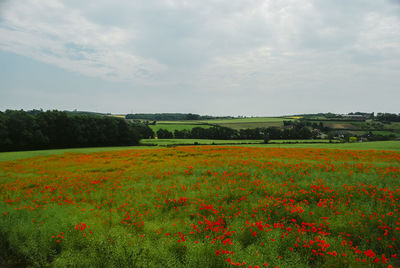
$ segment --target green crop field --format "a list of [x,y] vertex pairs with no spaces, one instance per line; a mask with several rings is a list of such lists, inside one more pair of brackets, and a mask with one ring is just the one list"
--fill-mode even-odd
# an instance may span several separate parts
[[216,145],[225,144],[255,144],[263,142],[263,140],[220,140],[198,139],[144,139],[140,141],[142,145],[150,145],[155,144],[160,146],[175,145],[195,145],[193,144],[207,145],[218,144]]
[[156,121],[164,124],[165,123],[175,124],[178,123],[199,124],[215,124],[236,123],[247,123],[268,122],[279,122],[295,120],[293,117],[250,117],[248,118],[242,118],[222,119],[200,120],[193,120],[171,121]]
[[100,147],[78,148],[57,149],[45,150],[24,151],[10,152],[0,152],[0,161],[8,161],[26,158],[38,157],[41,156],[60,155],[68,153],[91,153],[102,152],[113,151],[133,149],[140,149],[153,148],[148,146],[125,146],[121,147]]
[[170,123],[165,123],[161,122],[154,125],[149,125],[150,128],[155,132],[156,132],[160,129],[165,129],[171,132],[173,132],[176,130],[180,130],[178,131],[185,130],[190,130],[194,128],[195,127],[208,128],[212,127],[211,125],[197,124],[192,124],[174,123],[176,124]]
[[210,124],[215,124],[220,126],[232,128],[237,130],[249,128],[257,128],[278,127],[282,127],[283,125],[283,121],[291,121],[295,120],[291,118],[277,117],[256,117],[252,118],[241,118],[235,119],[215,120],[211,120],[205,121]]
[[369,131],[365,130],[360,130],[362,131],[350,131],[350,133],[352,133],[356,135],[364,135],[369,133],[370,132],[374,135],[395,135],[396,137],[400,137],[400,133],[399,132],[387,131],[377,131],[373,130]]
[[400,132],[400,122],[393,122],[390,124],[386,124],[385,127],[391,129],[395,130],[399,132]]
[[[269,142],[270,144],[281,143],[309,143],[307,144],[312,143],[328,143],[331,141],[327,139],[314,139],[316,140],[311,139],[299,140],[294,139],[292,140],[270,140]],[[340,141],[333,140],[330,142],[337,143]]]
[[324,125],[324,126],[335,129],[357,129],[358,127],[354,124],[351,122],[334,122],[326,121],[321,123],[325,124]]
[[[160,146],[179,145],[192,145],[196,144],[203,145],[211,145],[216,144],[214,145],[239,144],[261,144],[265,142],[262,140],[219,140],[197,139],[144,139],[140,141],[142,145],[156,145]],[[325,140],[319,139],[321,140],[271,140],[268,142],[272,144],[295,143],[307,144],[314,143],[318,144],[321,143],[329,143],[329,140]],[[335,142],[337,141],[332,141]]]
[[193,120],[183,121],[157,121],[156,127],[158,124],[163,125],[190,125],[188,126],[194,125],[203,127],[207,127],[203,124],[217,125],[230,128],[237,129],[253,128],[272,127],[283,127],[283,121],[292,121],[296,119],[289,117],[253,117],[251,118],[242,118],[226,119],[204,120],[199,120],[197,121]]
[[366,142],[344,143],[328,143],[308,144],[304,143],[292,144],[261,144],[253,145],[249,144],[248,147],[253,147],[278,148],[303,148],[330,149],[353,150],[383,150],[400,151],[400,141],[377,141],[375,142]]
[[282,127],[283,125],[283,121],[272,121],[270,122],[246,122],[226,123],[219,123],[218,125],[223,127],[227,127],[238,130],[242,129],[253,128],[259,128],[278,127]]
[[228,119],[224,119],[220,120],[220,119],[211,120],[203,121],[211,124],[224,124],[239,123],[237,124],[246,123],[268,123],[277,122],[290,121],[294,120],[293,118],[277,117],[251,117],[249,118],[240,118]]
[[165,124],[178,125],[203,125],[207,123],[205,121],[195,120],[183,120],[167,121],[159,120],[161,121],[156,121],[156,124],[160,124],[165,125]]
[[[399,189],[400,169],[400,151],[332,150],[302,148],[268,148],[225,146],[185,146],[180,147],[91,152],[87,151],[49,155],[0,163],[0,267],[201,267],[206,268],[239,266],[254,267],[399,267],[400,237]],[[390,143],[366,143],[361,146],[380,147],[395,147]]]
[[108,147],[73,148],[65,149],[42,150],[10,152],[0,152],[0,161],[9,161],[13,160],[43,156],[60,155],[68,153],[92,153],[123,150],[138,149],[151,149],[159,146],[180,145],[193,145],[197,143],[201,145],[223,144],[234,145],[249,147],[260,147],[271,148],[275,147],[282,148],[317,148],[340,149],[349,150],[347,149],[362,150],[400,150],[400,141],[386,141],[347,143],[329,143],[329,140],[271,140],[269,144],[263,144],[263,140],[217,140],[195,139],[143,139],[140,146]]
[[[293,121],[301,117],[253,117],[251,118],[218,119],[212,120],[198,120],[176,121],[157,121],[156,126],[150,126],[154,131],[163,128],[173,132],[174,130],[191,129],[194,127],[200,127],[207,128],[211,125],[215,125],[232,128],[237,130],[249,128],[283,127],[283,121]],[[357,121],[349,121],[331,120],[324,118],[318,121],[310,121],[313,123],[317,123],[322,122],[326,128],[327,127],[338,130],[344,129],[351,131],[358,131],[361,129],[367,131],[371,130],[378,131],[385,131],[387,132],[375,133],[384,135],[395,134],[396,136],[400,136],[400,123],[394,122],[390,124],[384,124],[377,122],[373,122],[370,120],[365,122]],[[394,130],[392,131],[386,131],[388,130]]]

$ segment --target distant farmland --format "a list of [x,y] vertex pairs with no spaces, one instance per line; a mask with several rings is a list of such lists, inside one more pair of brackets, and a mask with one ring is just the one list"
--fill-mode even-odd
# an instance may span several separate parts
[[157,121],[155,126],[149,126],[155,131],[161,128],[166,129],[170,131],[186,129],[191,129],[194,127],[200,127],[207,128],[213,125],[219,125],[217,126],[227,127],[238,130],[242,129],[251,128],[281,127],[283,127],[283,121],[293,121],[293,118],[279,117],[256,117],[252,118],[246,118],[226,119],[204,120],[195,120],[173,121]]
[[158,120],[136,119],[148,123],[151,129],[156,132],[160,129],[165,129],[173,133],[176,130],[180,131],[185,130],[191,130],[196,127],[207,128],[214,126],[227,127],[238,131],[244,129],[267,128],[273,127],[283,129],[286,125],[287,130],[293,128],[293,125],[302,124],[309,129],[316,129],[323,133],[325,138],[329,133],[336,136],[341,135],[361,137],[367,138],[372,135],[376,138],[370,140],[385,140],[385,137],[390,137],[387,139],[393,139],[400,136],[400,122],[393,122],[381,121],[374,119],[333,118],[322,116],[310,116],[307,115],[303,116],[262,117],[238,118],[224,118],[189,120],[182,119],[174,120]]
[[150,128],[155,132],[156,132],[160,129],[165,129],[171,132],[173,132],[176,130],[182,131],[183,130],[190,130],[194,128],[195,127],[208,128],[212,127],[211,125],[199,124],[194,124],[174,123],[164,123],[160,122],[162,123],[158,123],[155,125],[149,125]]
[[[255,144],[262,146],[271,146],[284,144],[287,145],[294,145],[298,143],[305,144],[310,144],[315,143],[319,144],[324,143],[329,143],[329,140],[325,139],[313,140],[270,140],[268,144],[264,144],[264,140],[222,140],[200,139],[142,139],[140,144],[144,146],[147,145],[168,146],[183,145],[192,145],[196,144],[201,145],[220,145],[227,144],[232,145]],[[339,142],[334,142],[335,144]]]

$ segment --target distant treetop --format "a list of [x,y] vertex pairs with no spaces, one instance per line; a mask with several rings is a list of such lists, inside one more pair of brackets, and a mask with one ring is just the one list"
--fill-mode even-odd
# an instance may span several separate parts
[[126,115],[126,119],[136,119],[158,121],[171,121],[192,120],[201,120],[220,119],[225,119],[234,118],[229,116],[221,117],[210,116],[206,115],[207,116],[202,116],[197,114],[187,113],[138,113],[134,114],[128,114]]

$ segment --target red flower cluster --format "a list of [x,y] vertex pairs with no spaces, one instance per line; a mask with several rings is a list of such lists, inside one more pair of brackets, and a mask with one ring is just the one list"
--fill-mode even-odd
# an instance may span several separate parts
[[[354,151],[311,149],[276,149],[203,146],[145,150],[129,150],[85,155],[73,154],[0,163],[0,168],[4,173],[20,175],[0,185],[3,217],[8,217],[17,211],[24,210],[32,214],[32,224],[46,224],[49,208],[58,208],[74,215],[70,223],[71,235],[89,234],[98,235],[97,230],[115,227],[122,232],[120,237],[136,236],[143,240],[150,239],[161,241],[165,247],[172,245],[176,247],[197,249],[203,246],[210,247],[212,254],[206,258],[220,258],[233,266],[257,267],[282,264],[287,259],[302,256],[315,266],[339,264],[345,266],[356,266],[362,263],[399,267],[400,263],[398,256],[400,249],[400,153],[383,151]],[[51,237],[61,243],[64,233]],[[113,245],[118,238],[109,238],[105,235]],[[38,222],[35,218],[38,214],[43,215]],[[96,232],[87,231],[93,229],[86,222],[90,222]],[[77,216],[82,222],[76,223]]]

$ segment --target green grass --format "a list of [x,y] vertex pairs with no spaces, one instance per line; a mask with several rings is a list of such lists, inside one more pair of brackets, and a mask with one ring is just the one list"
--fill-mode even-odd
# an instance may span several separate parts
[[208,144],[206,145],[219,144],[245,144],[252,143],[254,144],[264,142],[261,140],[218,140],[198,139],[144,139],[140,141],[142,145],[156,144],[160,146],[175,145],[194,145],[195,143],[203,145]]
[[47,150],[21,151],[15,152],[0,152],[0,161],[9,161],[27,158],[37,157],[41,156],[60,155],[67,153],[94,153],[99,152],[112,151],[132,149],[139,149],[152,148],[148,146],[126,146],[124,147],[100,147],[78,148],[55,149]]
[[[400,150],[400,141],[384,141],[356,143],[329,143],[329,140],[271,140],[269,144],[262,144],[263,140],[217,140],[195,139],[143,139],[140,146],[112,147],[71,148],[65,149],[42,150],[11,152],[0,152],[0,161],[9,161],[27,158],[42,156],[59,155],[67,153],[90,153],[112,151],[134,149],[141,149],[154,148],[154,146],[148,146],[155,144],[158,146],[179,145],[194,145],[196,142],[201,145],[205,144],[212,145],[213,143],[217,145],[224,144],[236,144],[241,146],[275,148],[320,148],[366,150],[392,150],[396,151]],[[293,144],[287,144],[287,142],[291,142]]]
[[[219,140],[197,139],[144,139],[140,141],[142,145],[156,144],[160,146],[175,145],[181,145],[179,144],[188,145],[192,145],[196,143],[203,145],[207,144],[209,145],[216,144],[214,145],[227,144],[260,144],[264,142],[263,140]],[[321,139],[322,140],[270,140],[270,143],[274,144],[293,143],[304,143],[308,144],[313,143],[329,143],[329,140],[325,140]]]
[[365,142],[359,143],[361,142],[351,143],[330,143],[308,144],[304,143],[294,144],[268,144],[246,145],[249,147],[254,147],[279,148],[321,148],[332,149],[355,150],[385,150],[400,151],[400,141],[377,141],[375,142]]
[[[179,125],[189,125],[186,129],[190,129],[196,126],[205,127],[209,124],[213,125],[217,125],[225,127],[229,127],[237,130],[241,129],[250,128],[277,127],[283,127],[283,121],[292,121],[296,119],[289,117],[254,117],[252,118],[243,118],[225,119],[203,120],[193,120],[171,121],[158,121],[156,126],[161,125],[177,125],[175,128],[171,127],[171,129],[185,129],[178,126]],[[358,121],[357,120],[351,121],[332,120],[325,118],[321,118],[318,120],[326,126],[336,129],[362,129],[369,130],[367,129],[376,130],[373,123],[378,124],[374,120],[372,124],[370,120],[366,122]],[[400,123],[394,122],[390,124],[383,124],[383,130],[388,129],[393,129],[398,132],[400,132]],[[312,121],[314,123],[318,123],[318,121]],[[157,130],[160,128],[156,127],[155,129]],[[313,118],[315,120],[318,118]],[[169,128],[163,127],[167,129]]]
[[351,122],[333,122],[327,121],[322,124],[326,127],[332,128],[336,130],[345,129],[357,129],[358,127],[354,124]]
[[217,125],[230,128],[237,129],[253,128],[270,127],[279,127],[283,126],[283,121],[291,121],[296,120],[292,118],[278,117],[254,117],[252,118],[246,118],[224,119],[204,120],[172,121],[158,121],[156,127],[158,124],[163,125],[169,124],[172,125],[180,125],[182,124],[192,126],[190,125],[197,126],[205,127],[205,124]]
[[268,122],[276,122],[289,121],[294,120],[293,118],[277,117],[252,117],[250,118],[245,118],[223,119],[201,120],[192,120],[170,121],[157,121],[157,123],[168,124],[175,124],[179,123],[192,124],[202,124],[206,123],[213,124],[237,123],[247,123]]
[[[329,143],[329,140],[327,139],[319,139],[311,140],[313,139],[298,140],[295,139],[291,140],[270,140],[269,143]],[[339,142],[334,140],[333,140],[332,142]]]
[[[400,137],[400,133],[395,132],[391,131],[376,131],[372,130],[371,132],[372,132],[373,135],[386,135],[384,136],[391,135],[395,135],[396,137]],[[366,130],[361,130],[363,131],[351,131],[351,133],[354,133],[356,135],[364,135],[369,133],[371,131]]]
[[[0,170],[4,175],[0,181],[0,267],[192,267],[230,267],[234,264],[244,267],[311,267],[389,267],[399,267],[400,263],[396,255],[400,249],[398,225],[400,192],[398,188],[400,152],[247,148],[228,146],[187,146],[172,148],[158,148],[151,150],[126,150],[85,154],[69,154],[0,163]],[[384,253],[389,262],[374,264],[374,258],[366,256],[369,251],[381,259]]]
[[386,126],[385,124],[386,128],[390,128],[395,130],[400,131],[400,122],[394,122],[390,124],[386,124]]
[[274,122],[248,122],[228,123],[222,123],[218,124],[219,126],[226,127],[238,130],[242,129],[255,128],[259,128],[278,127],[282,127],[283,125],[283,121],[279,122],[280,121],[276,121]]
[[155,132],[156,132],[160,129],[165,129],[171,132],[173,132],[176,130],[182,131],[183,130],[190,130],[196,127],[206,128],[210,128],[211,126],[212,125],[196,124],[184,124],[180,123],[176,124],[166,123],[158,123],[160,124],[153,125],[149,125],[150,128]]
[[250,118],[245,118],[225,119],[221,120],[219,119],[203,121],[208,123],[215,124],[224,124],[239,123],[237,124],[246,123],[264,123],[279,122],[288,121],[292,121],[295,119],[280,117],[254,117]]
[[295,119],[279,117],[278,118],[272,117],[255,117],[253,118],[249,118],[218,120],[211,120],[207,121],[207,123],[212,124],[216,124],[223,127],[227,127],[238,130],[242,129],[253,128],[257,128],[278,127],[282,127],[283,125],[283,121],[292,121]]

